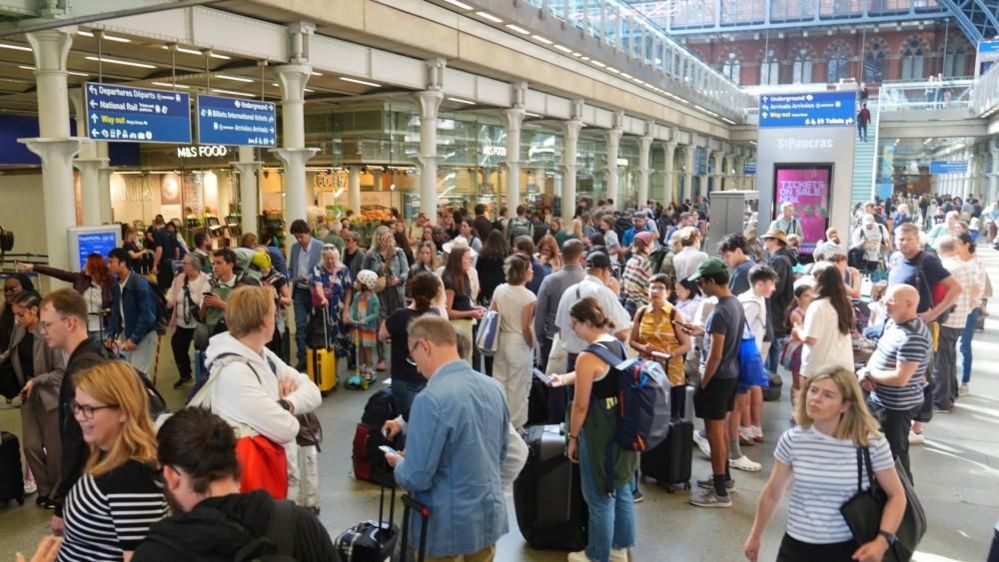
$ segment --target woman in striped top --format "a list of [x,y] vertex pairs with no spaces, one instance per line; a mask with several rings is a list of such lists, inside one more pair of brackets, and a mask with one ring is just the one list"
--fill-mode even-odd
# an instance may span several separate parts
[[76,394],[69,407],[79,424],[91,452],[83,475],[70,491],[64,506],[64,540],[58,556],[58,561],[129,561],[136,547],[145,539],[151,525],[166,517],[168,510],[156,466],[156,441],[149,410],[146,390],[137,373],[125,362],[115,361],[99,365],[77,375],[75,380]]
[[[833,369],[821,372],[806,380],[795,408],[797,425],[783,434],[777,445],[773,472],[761,495],[753,527],[744,545],[744,553],[750,561],[757,562],[762,534],[773,515],[789,482],[793,479],[787,527],[777,558],[778,562],[806,561],[811,562],[880,562],[895,536],[906,507],[906,500],[887,441],[878,431],[877,423],[867,410],[855,374],[845,369]],[[839,508],[857,492],[858,474],[857,448],[868,448],[876,479],[888,499],[882,514],[879,535],[865,544],[857,544]],[[867,486],[868,479],[865,474],[861,481]]]

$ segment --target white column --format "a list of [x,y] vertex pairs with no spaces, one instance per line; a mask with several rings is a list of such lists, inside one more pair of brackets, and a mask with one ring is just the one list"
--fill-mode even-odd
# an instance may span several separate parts
[[648,202],[649,196],[649,178],[651,173],[650,160],[650,152],[653,140],[652,136],[648,134],[640,138],[638,180],[638,199],[636,207],[642,207]]
[[349,176],[348,180],[349,196],[349,201],[350,207],[354,214],[359,214],[361,211],[361,166],[348,166]]
[[520,190],[520,176],[521,162],[520,158],[521,146],[521,127],[526,112],[523,105],[502,111],[506,119],[506,154],[505,161],[507,170],[506,183],[506,203],[509,208],[514,208],[521,203]]
[[[98,153],[97,142],[92,141],[82,145],[79,158],[75,159],[73,164],[80,172],[80,198],[82,226],[97,226],[102,224],[99,192],[100,186],[99,170],[108,164],[106,159],[99,158]],[[69,98],[74,108],[77,136],[84,137],[87,129],[86,114],[83,103],[83,91],[79,88],[74,88],[68,92]]]
[[46,235],[46,248],[50,265],[68,269],[70,263],[67,240],[66,228],[77,225],[75,206],[75,193],[73,181],[72,158],[79,152],[82,139],[70,137],[69,105],[67,86],[67,57],[77,28],[72,26],[25,34],[33,52],[39,113],[39,139],[17,139],[41,158],[43,179],[43,211]]
[[108,143],[103,141],[94,142],[97,146],[97,157],[106,163],[98,169],[98,207],[101,224],[109,224],[114,222],[110,182],[111,176],[115,169],[109,165]]
[[[315,155],[319,148],[305,148],[304,113],[304,90],[312,71],[311,64],[289,64],[275,67],[273,71],[281,88],[282,96],[282,147],[270,150],[284,162],[284,217],[286,225],[290,226],[294,220],[307,218],[308,189],[306,185],[306,162]],[[288,237],[288,245],[294,242],[293,238]]]
[[436,124],[439,107],[444,97],[443,91],[434,89],[415,93],[418,104],[420,121],[420,152],[417,158],[420,165],[420,192],[421,210],[435,225],[437,220],[437,166],[440,158],[437,152],[437,135]]
[[679,199],[681,203],[686,199],[693,197],[693,178],[695,174],[695,153],[696,147],[693,145],[685,145],[685,163],[684,176],[685,178],[684,187],[679,194]]
[[255,161],[255,152],[253,147],[247,146],[239,146],[239,161],[232,165],[239,172],[239,182],[241,225],[242,233],[258,233],[259,202],[258,185],[257,175],[262,162]]
[[710,191],[719,191],[723,189],[723,180],[725,173],[724,167],[725,154],[719,150],[712,153],[712,157],[714,160],[714,168],[713,179]]
[[561,199],[562,215],[563,221],[567,221],[573,218],[576,205],[576,182],[578,165],[577,164],[577,149],[579,133],[583,125],[582,120],[578,113],[572,119],[563,122],[564,141],[563,166]]
[[674,200],[674,178],[675,170],[674,162],[675,152],[677,145],[677,141],[670,141],[663,144],[664,156],[664,168],[665,184],[663,205],[666,205]]
[[965,155],[968,164],[967,171],[962,179],[960,190],[962,199],[967,199],[972,192],[973,191],[975,162],[977,158],[975,154],[970,150],[966,150]]
[[613,200],[615,209],[620,209],[624,207],[620,191],[620,168],[618,164],[620,145],[620,141],[623,134],[623,129],[617,126],[605,132],[606,141],[607,163],[607,172],[606,193],[609,198]]

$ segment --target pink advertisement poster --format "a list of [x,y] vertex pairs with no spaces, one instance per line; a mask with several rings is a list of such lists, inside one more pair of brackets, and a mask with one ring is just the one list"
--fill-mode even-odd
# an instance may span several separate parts
[[804,254],[811,254],[819,240],[824,239],[829,217],[828,207],[831,171],[830,167],[788,167],[782,168],[778,166],[776,172],[775,207],[775,217],[780,212],[779,205],[785,202],[792,202],[795,207],[795,217],[800,220],[803,238],[799,251]]

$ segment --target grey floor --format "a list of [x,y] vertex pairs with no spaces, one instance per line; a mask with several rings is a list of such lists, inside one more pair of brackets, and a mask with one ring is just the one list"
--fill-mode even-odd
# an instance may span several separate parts
[[[926,428],[927,444],[913,449],[912,462],[918,490],[929,519],[929,529],[915,559],[923,562],[984,561],[999,513],[999,375],[999,299],[994,299],[984,334],[979,334],[974,343],[975,361],[971,396],[959,400],[952,414],[939,416]],[[776,439],[789,423],[788,383],[781,401],[766,404],[764,427],[767,443],[746,448],[746,454],[765,465],[763,472],[753,474],[736,472],[737,488],[732,509],[700,509],[687,505],[687,493],[668,494],[651,484],[642,485],[647,499],[638,505],[638,544],[631,555],[635,561],[685,560],[742,560],[742,544],[750,527],[760,491],[765,484]],[[322,521],[333,536],[359,520],[377,517],[379,487],[353,479],[351,471],[351,439],[370,391],[349,391],[341,388],[327,398],[318,413],[326,431],[321,459]],[[13,503],[0,507],[0,558],[10,560],[16,551],[32,551],[37,540],[46,533],[50,514],[30,502],[20,507]],[[513,514],[512,498],[508,498],[511,531],[499,541],[498,561],[564,561],[565,553],[534,551],[527,547],[518,531]],[[174,408],[181,406],[182,392],[171,389],[176,371],[164,340],[157,385]],[[765,536],[761,560],[774,560],[784,525],[783,507]],[[0,409],[0,429],[20,434],[20,417],[15,409]],[[999,280],[999,254],[983,249],[982,254],[994,279]],[[709,471],[708,462],[695,448],[694,477],[704,477]]]

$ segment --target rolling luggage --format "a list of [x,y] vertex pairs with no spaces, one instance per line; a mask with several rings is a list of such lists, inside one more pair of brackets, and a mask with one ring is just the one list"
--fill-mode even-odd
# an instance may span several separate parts
[[[370,397],[363,413],[361,422],[357,424],[353,441],[352,461],[355,479],[369,481],[385,486],[394,486],[393,470],[384,459],[384,455],[377,448],[388,443],[380,431],[385,422],[395,417],[395,410],[390,388],[384,388],[375,393]],[[400,444],[392,443],[393,448],[401,449]]]
[[670,423],[670,430],[666,440],[658,446],[641,454],[640,469],[643,476],[654,479],[671,493],[677,490],[689,490],[692,470],[693,431],[694,427],[691,418],[693,414],[693,398],[695,390],[693,386],[684,385],[671,388],[672,419]]
[[384,522],[385,486],[381,490],[378,521],[372,520],[363,521],[342,532],[334,542],[334,548],[341,562],[384,562],[392,559],[399,537],[399,528],[394,523],[395,499],[396,493],[393,485],[389,505],[389,520]]
[[[337,385],[337,374],[335,353],[330,348],[327,327],[327,318],[328,312],[325,307],[321,307],[322,315],[323,338],[324,346],[312,345],[319,342],[310,341],[307,350],[307,375],[319,388],[321,393],[325,394],[335,389]],[[316,317],[316,311],[313,316]]]
[[565,431],[558,425],[528,426],[526,440],[529,451],[527,463],[514,483],[514,502],[517,522],[523,536],[530,546],[537,549],[576,551],[583,549],[587,543],[588,511],[582,494],[579,466],[570,462],[564,453],[566,441]]
[[6,432],[0,432],[0,504],[4,504],[14,499],[19,505],[23,505],[25,500],[24,483],[24,475],[18,438],[13,434]]

